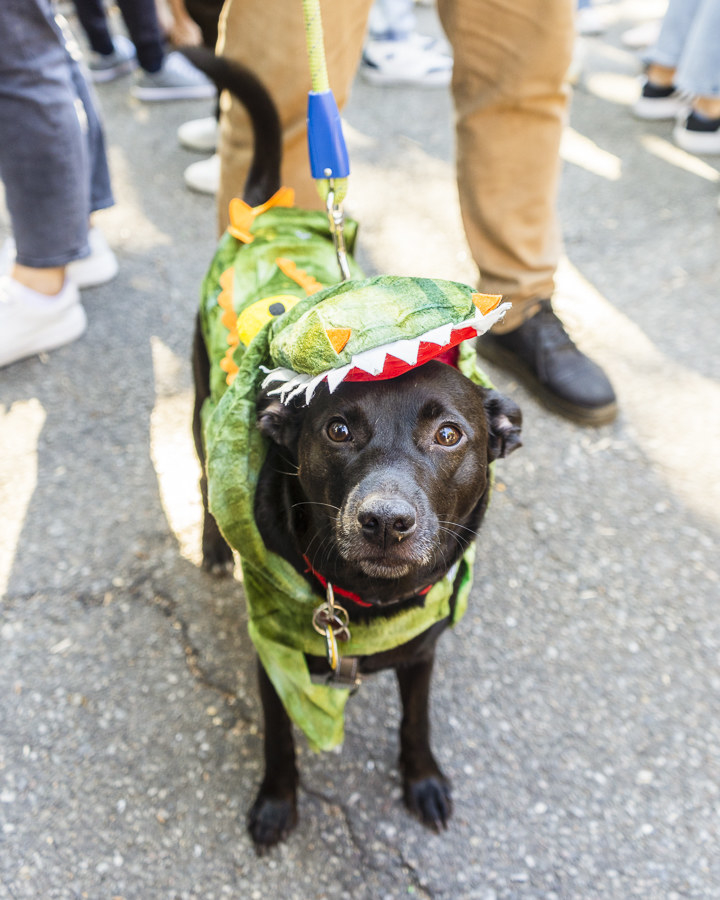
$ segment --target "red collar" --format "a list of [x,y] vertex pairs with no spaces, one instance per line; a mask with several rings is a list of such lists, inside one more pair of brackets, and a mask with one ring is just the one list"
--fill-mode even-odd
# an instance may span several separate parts
[[[333,584],[333,593],[346,599],[351,601],[357,605],[364,608],[372,608],[375,604],[364,600],[357,594],[337,586]],[[303,554],[303,559],[308,567],[305,571],[312,574],[320,583],[324,590],[327,588],[328,581],[322,574],[313,568],[307,556]],[[431,589],[433,585],[428,586],[417,592],[412,596],[425,596]]]

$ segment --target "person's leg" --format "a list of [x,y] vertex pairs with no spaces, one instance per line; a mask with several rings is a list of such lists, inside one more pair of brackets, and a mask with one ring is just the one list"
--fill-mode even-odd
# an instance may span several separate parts
[[687,110],[688,99],[676,84],[675,73],[698,9],[702,0],[670,0],[656,42],[644,55],[645,75],[638,100],[632,105],[633,112],[638,118],[652,120],[675,119]]
[[678,63],[675,79],[678,89],[692,96],[690,113],[677,123],[672,135],[679,146],[689,152],[701,154],[720,154],[720,51],[720,0],[701,0]]
[[114,48],[112,36],[110,32],[103,0],[73,0],[74,5],[78,19],[92,49],[96,53],[107,56],[113,53]]
[[485,0],[439,0],[439,13],[455,55],[453,90],[457,114],[457,164],[460,201],[466,233],[472,254],[480,269],[483,291],[505,294],[514,304],[504,324],[504,331],[516,327],[531,313],[534,300],[551,296],[560,252],[560,233],[557,220],[556,203],[560,165],[559,148],[568,108],[568,90],[564,79],[571,56],[574,38],[572,0],[507,0],[501,3]]
[[[279,17],[275,5],[264,0],[227,0],[220,19],[218,52],[243,62],[260,75],[278,107],[283,127],[283,151],[282,184],[295,188],[298,207],[318,208],[323,206],[311,177],[307,146],[306,112],[308,94],[311,84],[301,3],[285,5],[283,17]],[[321,3],[329,81],[339,107],[346,102],[361,54],[370,0],[327,0]],[[234,197],[241,196],[252,154],[252,134],[247,116],[239,102],[223,94],[219,149],[221,164],[220,189],[218,193],[218,215],[221,233],[227,226],[229,201]]]
[[165,55],[163,45],[163,37],[154,0],[116,0],[130,37],[136,48],[138,61],[140,65],[146,72],[155,73],[160,70]]
[[0,175],[5,183],[6,199],[15,237],[17,262],[27,267],[42,268],[61,266],[87,253],[88,218],[90,213],[89,146],[84,133],[86,113],[79,107],[68,56],[51,16],[49,0],[3,0],[0,9],[0,119],[3,123],[3,138],[0,142]]
[[131,89],[131,94],[138,99],[145,101],[157,101],[212,98],[216,93],[214,85],[181,54],[175,51],[165,53],[164,39],[154,0],[116,0],[137,53],[137,59],[142,71],[136,83]]
[[[720,96],[720,0],[700,0],[696,14],[691,25],[677,65],[676,83],[679,88],[694,96],[718,100]],[[720,115],[713,106],[708,112]]]
[[650,80],[661,85],[672,83],[672,74],[667,81],[659,71],[656,79],[650,77],[654,67],[673,72],[677,67],[698,10],[703,0],[670,0],[663,20],[657,41],[654,46],[647,51],[643,58],[649,69],[648,73]]
[[565,79],[574,43],[573,0],[439,0],[439,14],[453,48],[455,63],[452,83],[457,115],[457,162],[460,203],[467,239],[480,272],[482,291],[503,294],[513,305],[504,322],[479,344],[483,353],[517,372],[553,408],[579,421],[601,423],[615,416],[615,396],[603,372],[575,348],[549,305],[562,244],[556,206],[560,167],[559,146],[567,115],[569,95]]
[[122,34],[111,34],[106,8],[103,0],[73,0],[78,19],[87,38],[92,52],[88,55],[87,64],[92,80],[99,83],[109,82],[133,71],[137,65],[137,56],[134,43]]
[[[0,120],[5,123],[0,149],[0,168],[15,239],[15,257],[8,275],[0,276],[0,288],[4,302],[0,304],[0,365],[71,342],[85,330],[86,320],[76,285],[67,275],[67,264],[88,254],[89,211],[112,203],[104,157],[101,130],[87,90],[82,104],[74,80],[76,63],[72,62],[48,0],[4,0],[0,7]],[[94,167],[95,178],[92,192],[89,170]],[[102,164],[94,158],[101,154]]]

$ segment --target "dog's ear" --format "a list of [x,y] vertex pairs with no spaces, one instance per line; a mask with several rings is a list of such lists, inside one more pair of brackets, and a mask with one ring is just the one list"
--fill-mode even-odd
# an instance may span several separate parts
[[494,390],[486,390],[484,404],[488,427],[488,456],[491,461],[498,458],[507,456],[522,445],[521,435],[522,415],[521,410],[515,402]]
[[292,403],[286,405],[277,398],[269,396],[263,391],[258,398],[256,406],[257,426],[262,434],[277,444],[290,449],[294,449],[296,445],[300,427],[300,417],[297,410]]

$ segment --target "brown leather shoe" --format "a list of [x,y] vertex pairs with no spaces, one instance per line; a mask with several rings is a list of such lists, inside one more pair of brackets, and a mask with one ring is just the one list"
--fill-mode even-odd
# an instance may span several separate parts
[[580,351],[567,334],[560,320],[553,311],[550,300],[541,300],[539,311],[515,330],[499,335],[489,333],[478,339],[478,351],[482,356],[513,373],[552,410],[578,423],[599,426],[613,421],[617,414],[617,402],[614,390],[603,370]]

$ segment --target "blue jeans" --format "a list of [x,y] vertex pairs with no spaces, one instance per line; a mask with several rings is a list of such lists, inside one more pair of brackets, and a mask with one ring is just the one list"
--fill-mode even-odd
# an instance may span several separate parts
[[36,268],[61,266],[90,253],[87,238],[90,212],[113,205],[113,201],[102,127],[87,83],[78,63],[69,54],[61,27],[56,23],[49,0],[0,0],[0,169],[17,249],[17,263]]
[[675,86],[688,93],[705,97],[720,97],[720,0],[670,0],[656,45],[645,56],[645,62],[676,68]]

